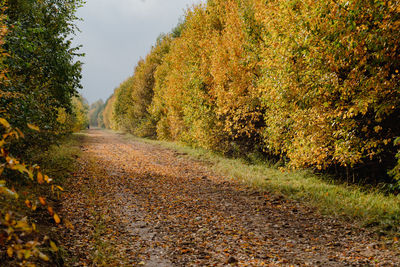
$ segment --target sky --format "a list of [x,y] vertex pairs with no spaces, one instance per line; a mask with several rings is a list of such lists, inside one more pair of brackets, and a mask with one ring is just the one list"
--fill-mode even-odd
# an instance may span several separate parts
[[85,53],[85,57],[78,59],[84,63],[82,73],[83,77],[81,81],[83,88],[80,92],[91,104],[101,98],[105,101],[113,92],[116,87],[127,78],[133,74],[134,67],[140,58],[144,58],[161,33],[167,33],[178,24],[180,18],[182,18],[186,9],[194,4],[198,4],[201,0],[86,0],[86,4],[78,10],[77,15],[82,20],[76,23],[80,30],[74,38],[73,45],[83,45],[81,52]]

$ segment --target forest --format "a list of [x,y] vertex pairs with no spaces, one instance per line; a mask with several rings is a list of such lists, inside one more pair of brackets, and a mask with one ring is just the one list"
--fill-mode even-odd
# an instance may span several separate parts
[[292,168],[310,168],[318,172],[333,174],[339,179],[358,184],[388,183],[395,192],[399,190],[400,167],[399,138],[400,134],[399,89],[400,50],[399,46],[400,22],[399,2],[395,1],[305,1],[211,0],[188,10],[180,24],[170,33],[159,37],[148,55],[137,63],[134,74],[121,83],[105,105],[100,120],[106,128],[122,130],[138,136],[177,141],[193,146],[218,151],[228,156],[241,157],[256,153],[267,159],[279,161]]
[[86,4],[84,0],[0,0],[0,266],[290,266],[399,266],[400,196],[400,2],[396,0],[206,0],[187,9],[177,26],[168,33],[160,34],[143,58],[133,63],[134,72],[118,85],[108,99],[90,103],[80,94],[84,53],[72,40],[77,31],[77,10]]

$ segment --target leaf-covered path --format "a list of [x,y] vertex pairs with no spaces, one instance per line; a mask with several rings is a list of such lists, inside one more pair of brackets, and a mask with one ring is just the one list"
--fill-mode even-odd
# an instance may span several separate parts
[[173,151],[136,141],[128,141],[118,135],[99,130],[89,130],[82,147],[83,152],[79,160],[79,169],[63,202],[63,213],[75,226],[75,230],[65,230],[64,237],[66,248],[76,257],[69,264],[76,266],[90,265],[123,266],[319,266],[400,266],[400,254],[383,248],[366,232],[334,219],[320,216],[310,208],[274,195],[258,192],[211,172],[206,164],[191,159]]

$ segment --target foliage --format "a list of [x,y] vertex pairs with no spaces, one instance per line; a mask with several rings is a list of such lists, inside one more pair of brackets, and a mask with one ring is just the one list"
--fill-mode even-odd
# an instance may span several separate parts
[[88,116],[89,116],[89,124],[92,126],[96,127],[100,126],[99,123],[99,116],[103,109],[105,104],[102,99],[99,99],[99,100],[90,105]]
[[400,53],[397,47],[400,30],[399,3],[387,1],[364,1],[355,0],[347,2],[323,1],[271,1],[267,4],[259,2],[257,6],[258,17],[264,23],[262,58],[261,64],[263,76],[260,82],[261,98],[266,108],[264,139],[269,149],[289,156],[292,167],[313,166],[321,170],[334,165],[355,167],[373,160],[385,166],[393,156],[392,140],[399,132],[399,125],[394,122],[399,120],[399,83],[398,74]]
[[[49,213],[56,225],[62,221],[53,208],[53,199],[57,199],[62,188],[52,183],[52,179],[43,173],[41,168],[35,164],[26,164],[22,162],[32,162],[32,154],[40,154],[59,138],[63,134],[70,132],[72,128],[82,122],[81,118],[87,118],[83,106],[79,106],[80,100],[72,99],[80,85],[80,61],[74,62],[77,48],[71,48],[70,36],[74,31],[75,10],[80,6],[81,0],[40,1],[21,0],[0,1],[0,20],[0,131],[1,135],[0,150],[0,262],[32,267],[37,262],[50,260],[48,253],[43,253],[43,248],[56,252],[58,248],[53,241],[38,232],[35,213]],[[63,116],[75,122],[70,124],[66,121],[60,121]]]
[[0,1],[0,12],[1,10],[0,17],[0,84],[4,84],[6,77],[5,75],[7,70],[6,71],[6,66],[4,62],[8,55],[4,49],[3,47],[4,43],[4,39],[7,33],[8,33],[8,29],[6,25],[5,26],[6,15],[4,14],[5,8],[5,6],[4,1]]
[[[396,153],[397,163],[394,169],[390,170],[389,175],[393,176],[394,179],[397,180],[397,183],[400,188],[400,150]],[[395,140],[394,145],[398,146],[399,144],[400,146],[400,137],[397,137]]]
[[156,127],[155,122],[149,111],[149,107],[152,102],[154,94],[155,79],[154,76],[156,70],[163,60],[165,55],[169,52],[171,37],[167,35],[159,37],[156,44],[144,60],[139,61],[135,69],[133,76],[129,78],[120,85],[114,106],[115,120],[119,129],[122,129],[139,136],[144,136],[151,137],[156,135]]
[[[79,80],[81,76],[81,63],[73,58],[77,55],[77,48],[72,48],[70,37],[74,32],[75,28],[73,23],[76,19],[74,13],[81,4],[81,0],[45,1],[17,0],[10,0],[4,13],[8,16],[6,23],[8,28],[12,30],[4,37],[3,49],[10,55],[4,62],[8,67],[6,83],[1,84],[0,89],[1,93],[0,106],[4,118],[27,134],[25,139],[13,145],[12,152],[16,155],[25,157],[27,150],[44,149],[57,139],[57,135],[62,132],[63,127],[57,120],[59,109],[63,109],[68,113],[72,113],[72,96],[75,96],[80,85]],[[26,122],[39,126],[43,131],[35,133],[29,133]]]
[[[214,110],[214,102],[208,93],[208,85],[211,81],[210,73],[208,68],[211,63],[210,57],[206,52],[215,48],[212,43],[212,36],[213,32],[206,31],[213,28],[212,22],[206,20],[206,16],[207,12],[204,6],[200,6],[186,14],[185,25],[180,37],[173,40],[170,50],[163,63],[156,72],[155,95],[151,111],[153,115],[158,119],[157,128],[158,138],[179,140],[190,144],[211,147],[220,143],[218,131],[214,131],[215,128],[220,128]],[[210,8],[210,13],[214,10]]]
[[68,113],[64,108],[60,108],[57,120],[62,126],[62,132],[78,132],[89,127],[89,116],[88,118],[89,106],[87,100],[80,95],[72,97],[72,112]]
[[[396,1],[373,1],[353,0],[349,1],[247,0],[211,0],[187,11],[184,21],[173,32],[166,54],[155,69],[147,67],[155,49],[137,67],[134,76],[124,82],[117,91],[114,113],[114,121],[120,128],[134,133],[144,117],[148,122],[147,111],[151,116],[151,125],[156,124],[157,138],[174,140],[227,153],[245,154],[259,152],[288,161],[290,166],[296,168],[310,167],[316,170],[335,170],[348,176],[357,172],[361,175],[352,177],[355,183],[358,178],[372,182],[386,176],[385,172],[395,166],[397,149],[393,144],[394,139],[400,135],[400,96],[399,83],[400,55],[398,44],[400,29],[400,3]],[[135,91],[149,93],[144,97],[135,99]],[[149,89],[143,90],[137,84],[150,84]],[[398,166],[390,173],[395,175]],[[155,80],[147,83],[150,76]],[[145,73],[155,73],[148,77]]]
[[[0,118],[0,123],[5,132],[0,141],[0,147],[1,151],[0,158],[0,173],[2,180],[0,180],[0,201],[2,205],[0,209],[0,252],[6,252],[9,258],[13,258],[23,265],[27,265],[31,264],[32,258],[38,258],[45,261],[49,261],[49,257],[40,251],[39,247],[48,242],[55,253],[58,249],[54,242],[45,237],[42,241],[35,237],[36,228],[36,224],[32,222],[26,217],[19,213],[18,206],[24,203],[26,207],[33,211],[40,209],[46,209],[53,218],[55,223],[59,224],[61,220],[57,213],[54,212],[53,208],[46,200],[43,196],[35,196],[33,191],[29,193],[18,192],[18,185],[28,182],[35,186],[45,186],[55,194],[64,190],[59,186],[52,184],[52,179],[43,174],[39,166],[35,165],[30,166],[21,162],[10,154],[7,148],[13,139],[25,138],[23,134],[19,129],[13,129],[10,125],[4,118]],[[27,125],[37,132],[39,129],[33,125]],[[17,177],[21,181],[14,181]],[[43,205],[43,208],[38,207]]]
[[115,104],[117,90],[115,90],[113,94],[108,98],[105,104],[104,110],[100,113],[99,117],[102,117],[102,124],[103,122],[105,128],[108,129],[112,129],[116,130],[117,128],[116,124],[114,120],[114,102]]

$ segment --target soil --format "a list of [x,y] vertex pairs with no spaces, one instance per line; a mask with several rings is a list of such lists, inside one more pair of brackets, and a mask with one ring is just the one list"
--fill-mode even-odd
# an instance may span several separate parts
[[120,135],[101,130],[89,130],[81,146],[82,154],[78,160],[79,167],[71,181],[68,192],[64,195],[62,213],[74,226],[74,230],[64,229],[65,250],[71,253],[66,265],[77,266],[262,266],[400,266],[400,252],[387,248],[373,235],[342,220],[320,215],[314,208],[265,192],[259,192],[231,179],[215,174],[206,163],[195,160],[174,151],[138,141],[130,141]]

